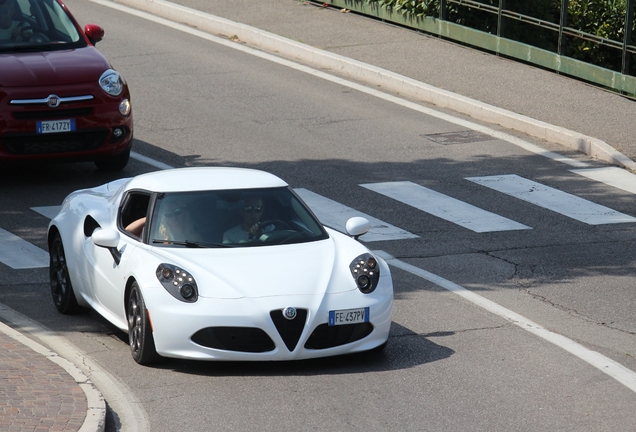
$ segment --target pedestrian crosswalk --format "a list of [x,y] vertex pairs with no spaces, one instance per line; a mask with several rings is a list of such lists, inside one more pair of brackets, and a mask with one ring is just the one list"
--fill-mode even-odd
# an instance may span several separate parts
[[360,216],[369,220],[371,227],[369,233],[365,234],[364,239],[366,242],[383,240],[396,240],[413,238],[417,238],[418,236],[388,223],[327,198],[306,189],[299,188],[294,191],[300,196],[316,215],[323,224],[328,226],[341,232],[345,232],[345,226],[348,219],[355,216]]
[[[430,215],[447,221],[460,227],[478,233],[530,230],[535,228],[510,219],[410,181],[359,184],[361,188],[404,204]],[[546,185],[512,174],[465,178],[466,181],[500,193],[505,197],[523,201],[566,217],[591,225],[630,223],[636,222],[636,217],[623,213]],[[349,206],[304,188],[299,188],[294,191],[305,201],[323,224],[344,233],[346,221],[353,216],[362,216],[370,221],[370,231],[360,239],[365,242],[388,241],[415,239],[418,235]],[[0,262],[14,269],[44,268],[48,266],[48,252],[22,239],[13,233],[0,229]],[[570,170],[577,174],[636,195],[636,176],[624,170],[612,167]],[[31,210],[52,219],[59,210],[59,206],[31,207]]]
[[581,198],[515,175],[502,175],[498,176],[478,177],[466,178],[468,180],[511,196],[590,225],[596,225],[631,222],[636,222],[636,218],[624,214]]
[[36,246],[7,231],[0,229],[0,262],[14,269],[23,269],[47,267],[49,262],[48,253]]
[[403,182],[393,182],[369,184],[362,184],[361,186],[416,208],[425,212],[479,233],[489,232],[530,229],[529,227],[493,213],[484,210],[464,202],[432,190],[408,181]]

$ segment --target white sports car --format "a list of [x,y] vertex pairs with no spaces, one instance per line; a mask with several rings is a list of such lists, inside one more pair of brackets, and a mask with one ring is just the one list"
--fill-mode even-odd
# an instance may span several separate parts
[[385,347],[388,338],[393,304],[393,285],[388,265],[356,240],[370,228],[368,220],[356,217],[347,221],[348,236],[322,226],[308,208],[283,180],[267,172],[237,168],[184,168],[149,173],[74,192],[65,199],[59,213],[49,224],[50,282],[54,304],[61,313],[71,313],[83,306],[92,308],[129,335],[130,348],[135,361],[143,365],[167,357],[207,360],[293,360],[338,355]]

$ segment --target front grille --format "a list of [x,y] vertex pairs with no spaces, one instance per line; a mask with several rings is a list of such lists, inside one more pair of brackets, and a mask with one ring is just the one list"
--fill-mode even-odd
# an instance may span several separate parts
[[27,155],[46,154],[82,152],[98,149],[104,142],[108,134],[108,129],[99,129],[77,132],[49,134],[8,134],[2,137],[1,145],[6,152],[17,155]]
[[27,111],[13,112],[12,114],[15,120],[43,120],[66,119],[88,116],[92,115],[94,111],[93,108],[77,108],[77,109],[47,110]]
[[275,310],[270,312],[271,318],[286,346],[291,353],[294,350],[299,340],[305,325],[308,312],[306,309],[296,309],[297,314],[294,319],[290,320],[284,317],[282,310]]
[[317,327],[306,342],[305,349],[317,349],[315,350],[330,348],[339,346],[354,342],[367,336],[373,331],[373,326],[369,323],[347,324],[334,326],[330,326],[325,323]]
[[232,351],[258,353],[272,351],[275,347],[275,345],[269,336],[262,330],[258,328],[240,327],[210,327],[198,331],[190,338],[193,342],[199,345],[211,348]]

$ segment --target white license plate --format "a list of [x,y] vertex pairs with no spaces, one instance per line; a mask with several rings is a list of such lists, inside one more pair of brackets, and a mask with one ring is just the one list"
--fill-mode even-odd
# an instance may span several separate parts
[[331,326],[369,322],[369,308],[368,307],[364,308],[343,310],[335,310],[329,312],[329,326]]
[[76,130],[75,123],[75,119],[68,119],[66,120],[59,120],[45,121],[37,122],[36,127],[37,134],[56,133],[67,132],[71,132]]

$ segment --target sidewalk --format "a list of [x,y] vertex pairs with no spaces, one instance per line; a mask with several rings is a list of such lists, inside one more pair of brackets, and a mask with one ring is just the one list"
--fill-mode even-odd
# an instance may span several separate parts
[[101,395],[84,374],[68,361],[10,327],[0,321],[0,430],[4,432],[19,431],[33,431],[102,432],[105,426],[105,403]]

